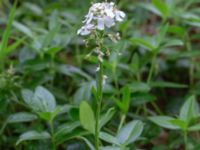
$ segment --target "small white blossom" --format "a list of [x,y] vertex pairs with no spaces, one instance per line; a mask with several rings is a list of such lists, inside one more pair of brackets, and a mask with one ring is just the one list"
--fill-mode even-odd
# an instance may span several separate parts
[[88,35],[94,30],[103,30],[107,27],[108,28],[110,28],[116,24],[116,22],[122,22],[126,16],[124,12],[117,9],[115,4],[112,2],[103,2],[101,3],[95,3],[91,6],[87,15],[85,16],[85,20],[83,21],[84,25],[77,31],[77,35],[78,34],[85,36],[83,35]]
[[106,83],[106,79],[107,79],[109,78],[105,75],[103,75],[103,82],[102,82],[104,86]]

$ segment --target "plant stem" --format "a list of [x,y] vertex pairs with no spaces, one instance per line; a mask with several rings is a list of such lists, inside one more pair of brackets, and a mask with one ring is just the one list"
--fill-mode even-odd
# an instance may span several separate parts
[[148,85],[151,81],[153,73],[155,67],[156,59],[156,54],[154,54],[152,59],[151,64],[150,71],[148,75],[147,81]]
[[99,61],[99,68],[100,68],[97,74],[97,90],[98,100],[96,102],[96,118],[95,133],[95,146],[96,150],[99,150],[99,131],[100,133],[99,123],[100,117],[101,107],[103,92],[102,93],[103,87],[102,89],[103,85],[103,66],[101,61]]
[[[147,79],[147,84],[149,85],[151,81],[155,66],[157,53],[154,53],[153,56],[151,63],[150,71]],[[162,115],[162,112],[155,102],[151,102],[151,104],[154,108],[158,114]]]
[[56,146],[54,136],[54,128],[52,119],[49,123],[51,132],[51,139],[53,147],[52,150],[56,150],[57,149]]
[[[190,59],[189,74],[189,80],[191,81],[189,81],[191,86],[192,85],[194,84],[194,58],[192,58]],[[192,49],[190,41],[188,34],[186,36],[186,48],[190,53],[192,50]]]
[[188,140],[187,135],[187,131],[183,131],[185,132],[182,134],[184,134],[184,138],[185,150],[188,150],[188,145],[187,144]]

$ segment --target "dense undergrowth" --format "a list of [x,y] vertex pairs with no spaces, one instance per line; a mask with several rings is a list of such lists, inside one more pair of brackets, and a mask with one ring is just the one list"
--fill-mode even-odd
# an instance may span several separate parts
[[[102,43],[98,41],[95,35],[89,38],[77,35],[77,31],[82,25],[82,21],[91,5],[91,0],[44,0],[40,1],[22,0],[15,1],[1,0],[0,5],[0,150],[7,150],[65,150],[90,150],[94,149],[111,150],[132,150],[136,149],[155,150],[200,150],[200,116],[198,99],[200,95],[200,49],[200,0],[120,0],[114,1],[119,9],[126,13],[126,19],[105,31],[109,34]],[[99,58],[92,51],[96,48],[96,44],[103,44],[105,55],[100,65],[103,70],[98,76],[99,65],[98,67]],[[102,98],[100,111],[98,100]],[[104,81],[101,75],[108,76]],[[121,38],[114,36],[118,32]]]

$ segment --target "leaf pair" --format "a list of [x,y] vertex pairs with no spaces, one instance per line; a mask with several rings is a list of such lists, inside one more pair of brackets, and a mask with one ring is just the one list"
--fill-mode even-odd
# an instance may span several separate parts
[[[100,138],[105,141],[111,144],[113,144],[116,146],[106,147],[102,147],[102,150],[106,149],[110,149],[114,148],[118,149],[124,148],[129,144],[135,141],[141,134],[143,130],[143,124],[141,121],[137,120],[133,121],[132,121],[123,126],[119,131],[116,136],[114,136],[108,133],[104,132],[100,132]],[[80,105],[80,121],[82,126],[91,133],[94,134],[95,132],[95,119],[94,114],[92,109],[88,103],[84,101],[82,101]],[[109,121],[114,114],[114,111],[112,107],[111,109],[109,109],[107,113],[101,117],[100,122],[100,127],[101,127]],[[125,90],[124,88],[124,93],[128,93],[127,87]],[[125,99],[128,97],[124,97]]]
[[187,130],[192,131],[200,130],[200,126],[199,124],[191,125],[191,123],[200,116],[199,109],[199,107],[196,101],[194,96],[192,96],[188,98],[181,108],[179,116],[177,119],[172,117],[166,116],[161,116],[149,117],[150,120],[156,124],[164,128],[171,129],[173,129],[178,130],[176,129],[187,131]]
[[55,111],[56,106],[56,102],[54,97],[48,90],[41,86],[38,86],[35,91],[36,92],[32,92],[31,90],[26,89],[22,90],[22,96],[25,103],[31,108],[35,111],[38,112],[51,112]]
[[[91,133],[94,134],[95,132],[95,116],[93,111],[89,104],[85,101],[82,101],[80,105],[79,115],[81,124],[83,127],[85,129]],[[114,114],[115,111],[114,108],[110,108],[106,113],[101,116],[100,121],[100,128],[102,128],[109,120],[110,122],[110,120]]]

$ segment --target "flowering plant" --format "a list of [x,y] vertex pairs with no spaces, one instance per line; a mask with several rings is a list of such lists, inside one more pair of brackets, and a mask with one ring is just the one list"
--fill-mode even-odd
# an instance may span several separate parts
[[100,3],[94,3],[90,8],[88,14],[85,16],[85,20],[82,22],[85,23],[77,32],[79,34],[85,36],[83,35],[88,35],[95,30],[103,30],[107,27],[108,28],[110,28],[116,24],[116,22],[122,22],[125,17],[126,16],[124,12],[117,9],[115,4],[112,2],[104,2]]
[[[96,150],[99,150],[99,146],[100,144],[99,140],[100,134],[100,119],[101,107],[103,96],[103,86],[107,77],[103,74],[103,56],[105,55],[103,51],[102,52],[103,47],[105,47],[103,42],[104,40],[104,33],[102,34],[98,31],[102,31],[113,26],[118,22],[122,22],[126,16],[124,12],[117,9],[116,5],[112,2],[104,2],[100,3],[94,3],[90,8],[88,13],[85,17],[85,19],[83,22],[84,24],[77,32],[78,35],[86,36],[87,35],[94,35],[95,40],[97,45],[95,49],[96,54],[97,52],[98,58],[98,67],[96,71],[97,72],[96,81],[96,89],[94,88],[95,92],[96,102],[96,106],[95,121],[94,126],[92,125],[89,129],[87,124],[86,126],[84,119],[85,120],[82,113],[85,112],[82,110],[86,108],[90,110],[90,106],[85,102],[82,102],[80,106],[80,120],[83,126],[84,127],[95,135],[95,146]],[[112,37],[109,33],[108,36],[112,41]],[[119,35],[117,33],[117,39],[119,39]]]

